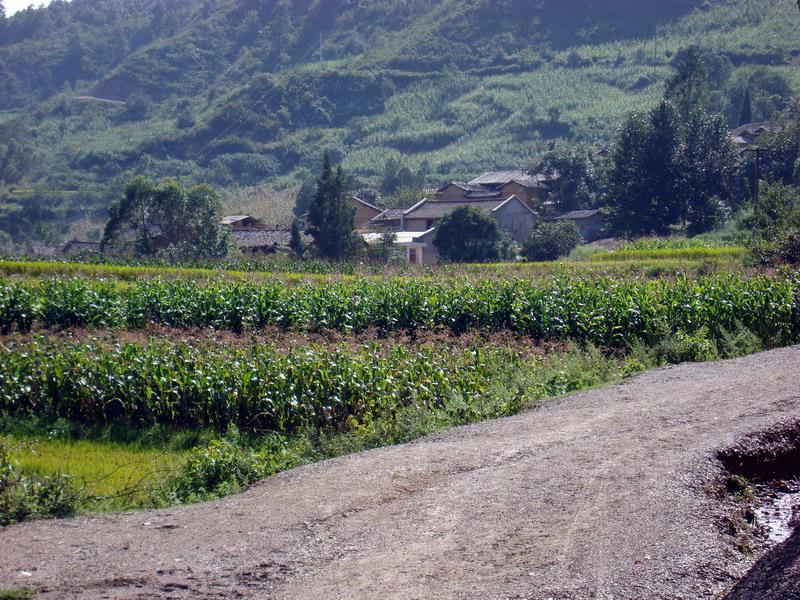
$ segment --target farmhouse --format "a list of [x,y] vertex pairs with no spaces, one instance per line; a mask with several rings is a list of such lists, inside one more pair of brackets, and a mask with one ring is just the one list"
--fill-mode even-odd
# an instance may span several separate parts
[[[281,251],[286,251],[290,248],[291,234],[291,230],[287,228],[265,228],[258,229],[248,229],[234,230],[230,232],[231,237],[235,246],[242,252],[255,253],[273,253]],[[312,241],[311,237],[305,234],[301,234],[301,238],[304,243],[310,244]]]
[[741,151],[745,150],[750,147],[756,144],[761,136],[769,131],[769,123],[749,123],[732,130],[729,134],[735,146]]
[[601,210],[579,210],[562,213],[557,213],[547,218],[548,221],[571,221],[575,223],[585,242],[589,243],[605,237],[605,225]]
[[492,198],[504,200],[515,196],[533,210],[537,210],[546,199],[550,191],[547,177],[543,175],[533,175],[521,170],[511,170],[509,171],[490,171],[465,183],[461,182],[450,182],[436,191],[436,200],[488,199]]
[[406,247],[408,261],[413,264],[435,264],[438,260],[438,254],[432,242],[434,233],[441,220],[462,206],[470,206],[495,219],[502,230],[515,240],[521,243],[527,240],[536,224],[540,221],[540,217],[516,196],[505,199],[498,197],[474,199],[446,200],[433,200],[425,199],[408,209],[387,209],[369,222],[369,231],[363,235],[367,243],[376,241],[383,232],[388,231],[396,234],[396,244]]
[[134,253],[130,245],[116,244],[106,244],[105,248],[101,248],[101,242],[85,241],[74,239],[69,241],[60,249],[60,255],[68,257],[83,255],[103,254],[107,256],[118,258],[127,258],[132,257]]
[[379,215],[383,212],[383,209],[375,206],[352,194],[348,199],[348,203],[355,209],[354,220],[354,224],[357,230],[359,230],[366,226],[371,220]]
[[250,230],[267,228],[266,224],[257,218],[250,215],[233,215],[229,216],[225,216],[221,221],[222,225],[227,227],[234,231],[241,230]]

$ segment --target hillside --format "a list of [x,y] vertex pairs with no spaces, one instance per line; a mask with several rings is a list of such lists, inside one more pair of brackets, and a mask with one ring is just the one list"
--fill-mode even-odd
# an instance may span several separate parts
[[[800,84],[795,61],[800,47],[797,8],[793,0],[679,0],[654,4],[630,0],[582,0],[566,4],[553,0],[452,0],[246,0],[73,0],[15,14],[0,26],[0,225],[17,240],[62,238],[76,219],[101,212],[131,175],[172,176],[190,182],[207,181],[242,199],[241,187],[260,184],[279,189],[296,186],[317,170],[323,148],[332,150],[360,187],[378,184],[388,159],[401,162],[432,184],[492,168],[526,165],[558,137],[603,144],[627,112],[650,106],[660,95],[672,61],[682,47],[700,46],[712,76],[717,108],[735,122],[746,86],[754,89],[754,118],[767,118]],[[283,192],[264,218],[275,222],[288,217],[291,193]]]

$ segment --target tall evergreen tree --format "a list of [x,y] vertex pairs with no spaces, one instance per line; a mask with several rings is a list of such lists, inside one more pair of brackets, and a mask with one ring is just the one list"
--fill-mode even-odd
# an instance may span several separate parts
[[325,152],[322,175],[318,178],[316,193],[309,209],[308,218],[309,224],[308,231],[321,255],[329,259],[342,260],[348,258],[355,250],[355,239],[353,234],[355,209],[351,207],[347,201],[346,178],[341,166],[334,170],[329,153]]
[[752,103],[750,91],[749,86],[745,91],[741,110],[739,120],[739,125],[743,125],[748,124],[753,122]]

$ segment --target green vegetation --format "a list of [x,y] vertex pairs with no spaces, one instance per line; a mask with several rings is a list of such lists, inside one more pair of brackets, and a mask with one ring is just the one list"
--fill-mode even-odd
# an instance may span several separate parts
[[553,223],[544,222],[535,228],[530,238],[522,249],[523,254],[528,260],[537,261],[555,260],[569,254],[583,241],[578,229],[573,221],[562,221]]
[[[145,396],[131,397],[144,421],[138,428],[129,428],[130,420],[103,398],[116,384],[110,370],[111,356],[121,357],[122,345],[105,346],[97,341],[60,344],[40,339],[20,343],[16,350],[32,350],[42,365],[54,372],[72,362],[96,386],[94,406],[104,414],[94,427],[83,417],[70,421],[56,416],[71,403],[79,413],[78,400],[65,386],[63,399],[56,402],[41,387],[5,428],[13,443],[28,450],[9,453],[19,477],[40,477],[39,473],[58,473],[57,481],[70,483],[72,510],[137,508],[198,500],[233,493],[268,475],[312,461],[387,444],[403,442],[449,427],[484,419],[510,415],[542,399],[617,380],[645,367],[640,361],[653,359],[644,355],[629,360],[605,355],[594,349],[565,348],[548,355],[483,340],[478,346],[414,349],[401,346],[317,347],[284,354],[271,347],[157,342],[125,345],[124,352],[153,360],[139,381],[153,387],[153,402],[165,376],[173,391],[158,406],[143,404]],[[148,425],[158,420],[172,422],[181,409],[206,412],[216,431],[202,431],[193,422],[184,430]],[[176,353],[210,369],[201,377],[216,379],[217,368],[228,374],[227,389],[204,390],[185,364],[173,359]],[[19,478],[7,490],[30,504],[30,486]],[[246,372],[255,366],[254,360],[277,361],[271,371]],[[8,520],[58,515],[52,512],[5,514]],[[99,363],[84,360],[87,345],[103,360]],[[279,405],[287,420],[272,422]],[[242,409],[249,403],[255,412],[250,420]],[[286,378],[277,363],[286,366],[294,362]],[[241,430],[231,424],[234,416],[245,425]],[[205,408],[189,406],[191,401],[205,401]],[[329,367],[326,358],[332,353],[336,358]],[[49,388],[55,393],[58,385],[54,380]]]
[[[104,209],[135,174],[157,180],[172,176],[187,185],[206,182],[220,188],[271,183],[279,190],[295,189],[315,172],[324,148],[355,177],[351,188],[400,189],[436,184],[492,168],[531,164],[558,138],[594,144],[607,142],[629,111],[646,111],[656,104],[682,50],[696,46],[710,81],[709,110],[725,114],[730,126],[738,125],[745,93],[749,90],[754,120],[767,119],[784,107],[797,87],[797,72],[787,62],[798,45],[797,10],[791,0],[645,3],[623,0],[571,2],[469,2],[294,3],[273,1],[219,5],[182,1],[167,6],[159,0],[87,7],[59,2],[40,10],[23,11],[8,19],[0,43],[0,160],[4,160],[0,226],[18,242],[64,238],[72,221]],[[287,224],[293,199],[282,197],[281,221]]]
[[347,192],[344,172],[340,166],[334,171],[330,156],[326,151],[324,157],[322,174],[317,182],[316,191],[308,211],[309,234],[313,237],[315,246],[322,257],[333,260],[342,260],[350,257],[355,253],[356,241],[353,233],[355,211],[347,202]]
[[[346,282],[327,281],[323,284],[273,282],[247,285],[239,282],[199,284],[192,281],[147,281],[120,288],[112,282],[75,279],[50,279],[37,284],[9,282],[0,285],[0,327],[5,331],[28,331],[34,324],[50,328],[78,326],[140,328],[152,323],[172,327],[209,327],[237,332],[274,326],[286,329],[356,332],[372,328],[385,332],[445,329],[457,334],[473,329],[507,330],[539,340],[574,340],[608,346],[623,346],[637,339],[657,340],[663,333],[663,329],[693,331],[705,326],[712,331],[744,325],[766,340],[796,341],[798,334],[798,291],[800,283],[796,274],[755,275],[744,280],[737,275],[688,279],[641,281],[631,280],[556,278],[535,283],[503,279],[492,281],[381,280]],[[717,252],[710,249],[689,252]]]
[[153,255],[158,247],[165,253],[195,259],[225,257],[228,251],[228,237],[221,224],[222,206],[218,196],[209,186],[196,186],[188,190],[175,180],[169,180],[156,184],[143,178],[137,178],[128,184],[121,199],[111,204],[110,218],[106,225],[102,241],[104,247],[111,243],[129,243],[139,255]]
[[473,207],[464,206],[458,208],[441,220],[436,232],[433,242],[443,260],[458,263],[490,262],[498,260],[506,253],[504,249],[504,234],[495,220]]

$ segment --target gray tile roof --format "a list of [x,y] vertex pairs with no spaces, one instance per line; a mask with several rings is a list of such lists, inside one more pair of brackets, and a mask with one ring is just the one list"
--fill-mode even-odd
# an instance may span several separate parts
[[551,217],[551,220],[574,220],[590,218],[600,213],[600,209],[596,209],[592,210],[580,210],[561,213],[556,214]]
[[473,179],[468,182],[470,185],[489,186],[493,187],[505,185],[513,181],[527,187],[543,187],[546,177],[540,174],[535,175],[531,175],[527,172],[522,170],[510,170],[508,171],[491,171]]
[[390,208],[385,210],[381,213],[369,221],[369,225],[379,225],[383,223],[397,220],[401,219],[406,209],[400,208]]
[[440,219],[450,214],[458,208],[462,206],[471,206],[486,214],[490,213],[508,200],[504,199],[482,199],[476,200],[465,199],[454,201],[435,201],[425,200],[406,214],[406,219]]
[[103,254],[107,256],[118,257],[131,257],[134,253],[130,247],[120,244],[107,244],[105,248],[101,250],[101,242],[84,241],[73,239],[66,243],[61,251],[62,255],[71,256],[81,254]]
[[[248,249],[268,247],[289,247],[291,238],[291,233],[290,229],[254,229],[250,230],[237,230],[230,232],[231,237],[238,248],[243,249]],[[305,234],[300,234],[304,243],[312,243],[312,238]]]

